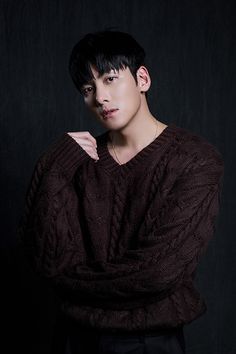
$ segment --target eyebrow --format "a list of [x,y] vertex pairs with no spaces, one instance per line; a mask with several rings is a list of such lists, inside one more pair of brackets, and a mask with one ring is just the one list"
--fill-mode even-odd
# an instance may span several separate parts
[[[111,73],[116,74],[119,72],[114,69],[112,69],[108,72],[104,72],[103,74],[100,74],[99,73],[98,78],[100,78],[104,75],[109,74],[113,74]],[[81,86],[82,88],[86,85],[88,85],[93,84],[93,83],[96,79],[97,78],[93,79],[92,79],[88,81]]]

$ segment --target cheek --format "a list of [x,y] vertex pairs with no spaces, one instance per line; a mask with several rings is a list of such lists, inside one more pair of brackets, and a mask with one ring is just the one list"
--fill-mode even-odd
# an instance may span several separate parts
[[137,89],[133,87],[134,88],[130,88],[127,93],[125,97],[125,100],[127,108],[131,111],[137,110],[139,108],[141,101],[141,99],[140,94]]
[[140,100],[140,93],[137,88],[137,86],[135,86],[133,82],[128,84],[126,83],[124,83],[120,85],[116,89],[113,97],[119,99],[121,104],[124,103],[125,106],[130,105],[128,106],[136,105]]

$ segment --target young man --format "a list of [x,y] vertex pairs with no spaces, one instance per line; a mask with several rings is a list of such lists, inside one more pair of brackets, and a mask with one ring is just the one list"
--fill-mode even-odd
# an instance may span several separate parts
[[68,324],[68,335],[72,354],[101,353],[163,353],[178,354],[185,353],[183,326],[201,316],[206,310],[205,302],[194,286],[194,276],[200,256],[205,252],[209,241],[214,234],[216,217],[219,210],[223,173],[222,157],[215,147],[204,139],[172,123],[166,124],[156,119],[149,110],[146,95],[152,82],[144,62],[145,52],[129,34],[113,31],[104,31],[85,35],[73,49],[70,60],[70,74],[86,105],[106,129],[105,133],[94,138],[89,132],[67,132],[41,156],[36,166],[28,192],[25,215],[21,227],[22,239],[33,267],[42,276],[48,279],[54,287],[60,301],[62,311]]

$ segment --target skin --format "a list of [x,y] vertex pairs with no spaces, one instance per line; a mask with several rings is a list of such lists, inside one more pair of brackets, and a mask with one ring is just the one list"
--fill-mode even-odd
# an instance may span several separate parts
[[[116,150],[116,154],[119,158],[120,162],[125,163],[128,161],[146,146],[166,128],[165,124],[159,121],[150,113],[145,94],[151,86],[151,80],[147,68],[141,65],[136,74],[137,78],[137,84],[129,68],[117,71],[112,70],[100,77],[95,67],[91,67],[94,77],[93,81],[82,86],[82,91],[85,104],[90,111],[95,115],[98,120],[109,132],[110,141],[111,139]],[[98,160],[96,139],[87,131],[85,132],[70,132],[68,133],[93,159]],[[119,109],[111,116],[107,117],[102,114],[103,109],[107,110],[114,109]],[[115,160],[117,159],[111,146],[111,142],[108,142],[108,150]]]

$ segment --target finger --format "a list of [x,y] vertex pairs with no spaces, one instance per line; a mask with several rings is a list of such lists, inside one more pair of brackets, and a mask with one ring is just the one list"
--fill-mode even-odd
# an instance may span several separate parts
[[73,138],[90,157],[96,160],[100,160],[99,159],[97,152],[97,144],[96,139],[93,138],[90,133],[86,132],[68,132],[67,134]]
[[68,132],[69,135],[74,138],[82,138],[86,139],[90,141],[96,146],[97,146],[97,142],[95,138],[87,131],[84,131],[80,132]]
[[87,146],[81,146],[86,152],[87,153],[92,157],[96,159],[99,159],[97,152],[94,148],[95,147]]
[[95,148],[94,143],[90,142],[92,141],[81,139],[75,139],[78,144],[83,147],[92,147],[90,148],[96,149],[96,146]]

